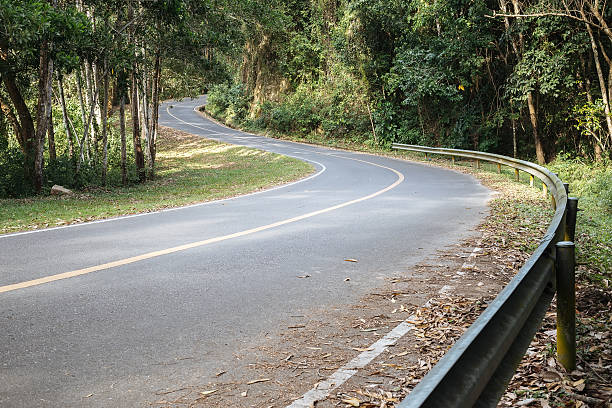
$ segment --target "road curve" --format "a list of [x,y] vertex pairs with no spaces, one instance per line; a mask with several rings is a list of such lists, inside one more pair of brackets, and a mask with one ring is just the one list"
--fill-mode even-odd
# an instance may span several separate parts
[[[224,142],[272,151],[310,161],[317,170],[312,176],[297,183],[241,197],[167,211],[27,233],[0,236],[0,407],[113,406],[140,406],[156,399],[155,392],[210,382],[220,366],[232,367],[232,352],[263,333],[275,331],[282,322],[315,306],[347,304],[381,283],[377,277],[409,272],[413,265],[438,250],[469,236],[487,211],[488,191],[468,175],[415,163],[276,140],[238,132],[204,119],[193,110],[204,102],[203,98],[163,104],[160,108],[160,124]],[[348,258],[357,259],[357,263],[343,261]],[[295,278],[308,273],[309,279]]]

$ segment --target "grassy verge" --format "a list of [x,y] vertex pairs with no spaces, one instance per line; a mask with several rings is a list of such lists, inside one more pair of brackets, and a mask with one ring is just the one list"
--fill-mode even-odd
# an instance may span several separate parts
[[167,128],[161,128],[158,144],[157,176],[154,180],[138,185],[125,188],[97,189],[76,192],[75,196],[51,197],[39,197],[24,199],[0,199],[0,233],[5,233],[57,226],[118,216],[152,211],[235,196],[296,180],[312,172],[312,166],[299,160],[253,149],[223,144]]

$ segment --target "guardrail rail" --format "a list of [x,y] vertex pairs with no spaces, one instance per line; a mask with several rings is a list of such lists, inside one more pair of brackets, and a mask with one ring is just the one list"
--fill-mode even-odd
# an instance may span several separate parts
[[575,368],[575,340],[574,237],[577,203],[577,198],[568,198],[568,185],[563,183],[555,174],[537,164],[500,155],[468,150],[439,148],[393,143],[393,149],[451,156],[453,163],[456,157],[474,159],[478,168],[481,160],[496,163],[500,172],[502,165],[514,168],[517,181],[521,170],[529,174],[532,187],[535,176],[542,181],[544,195],[550,192],[555,212],[550,224],[539,246],[516,275],[452,347],[412,391],[397,407],[404,408],[430,407],[441,408],[466,407],[496,407],[532,339],[540,326],[547,309],[557,290],[557,352],[559,361],[569,370]]

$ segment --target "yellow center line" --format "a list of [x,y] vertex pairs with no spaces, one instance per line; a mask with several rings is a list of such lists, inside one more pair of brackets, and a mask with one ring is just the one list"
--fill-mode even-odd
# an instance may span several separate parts
[[145,260],[186,250],[236,238],[267,230],[336,210],[347,206],[368,200],[384,193],[394,188],[403,182],[404,178],[403,174],[396,170],[385,166],[359,159],[346,157],[341,158],[362,162],[392,171],[399,177],[395,182],[383,189],[366,196],[339,204],[334,206],[315,211],[266,225],[230,234],[199,241],[148,253],[122,259],[98,265],[80,269],[4,286],[0,286],[0,293],[8,292],[44,284],[87,274],[126,265]]

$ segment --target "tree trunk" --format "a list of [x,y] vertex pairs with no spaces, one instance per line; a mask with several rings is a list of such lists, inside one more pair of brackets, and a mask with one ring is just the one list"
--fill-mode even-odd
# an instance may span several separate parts
[[133,129],[132,130],[133,141],[134,147],[135,163],[137,167],[139,179],[142,183],[146,177],[144,167],[144,156],[141,144],[140,132],[139,109],[139,101],[138,92],[135,63],[134,62],[131,78],[131,109]]
[[70,158],[73,159],[74,155],[74,144],[73,137],[72,133],[70,129],[69,122],[66,105],[65,98],[62,75],[60,74],[58,77],[58,84],[60,96],[60,103],[62,111],[63,122],[66,134],[67,141],[68,147],[68,153]]
[[102,138],[103,147],[102,148],[102,152],[103,156],[102,161],[102,183],[105,187],[107,182],[108,158],[108,137],[107,133],[108,111],[109,87],[109,77],[107,68],[107,64],[106,60],[104,64],[105,66],[103,76],[103,92],[102,99],[101,116]]
[[41,44],[40,53],[38,95],[38,99],[36,111],[36,123],[34,154],[34,167],[33,182],[34,188],[37,193],[41,192],[43,183],[44,151],[44,144],[48,126],[46,109],[47,107],[47,101],[49,97],[47,84],[50,71],[49,56],[49,44],[46,40]]
[[149,136],[150,140],[149,145],[149,152],[150,160],[149,164],[150,176],[153,178],[155,174],[156,144],[159,115],[159,87],[161,71],[161,57],[159,47],[156,53],[152,82],[152,100],[150,128]]
[[[77,68],[76,73],[76,79],[77,91],[79,102],[81,115],[82,125],[84,129],[86,122],[86,114],[83,95],[81,81],[81,70]],[[77,174],[80,170],[80,165],[85,161],[84,153],[85,150],[84,146],[87,142],[87,132],[85,132],[82,140],[79,140],[78,135],[76,135],[79,146],[79,154],[77,162]]]
[[538,122],[536,106],[535,105],[532,92],[529,92],[527,96],[527,100],[532,130],[536,152],[537,159],[539,164],[546,164],[546,156],[545,151],[541,137],[538,131]]
[[56,145],[55,145],[53,120],[52,111],[52,91],[53,69],[53,61],[51,58],[49,61],[49,71],[47,79],[47,90],[46,119],[48,128],[47,131],[48,140],[49,158],[50,161],[56,161]]
[[125,97],[123,94],[120,99],[120,107],[119,111],[120,127],[121,151],[121,161],[122,181],[122,185],[125,186],[127,185],[127,155],[126,142],[125,109]]

